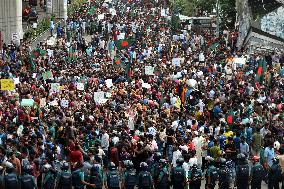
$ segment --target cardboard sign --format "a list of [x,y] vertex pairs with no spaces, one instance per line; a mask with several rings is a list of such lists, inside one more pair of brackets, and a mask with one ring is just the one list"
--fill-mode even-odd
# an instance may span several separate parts
[[17,85],[15,84],[20,84],[20,78],[19,77],[17,78],[13,78],[14,84]]
[[152,66],[145,66],[145,74],[148,75],[154,75],[154,67]]
[[24,106],[29,106],[29,107],[33,106],[34,102],[34,100],[32,99],[22,99],[21,104],[19,105]]
[[44,73],[43,72],[42,76],[44,80],[51,79],[53,78],[53,75],[51,71],[48,71]]
[[69,106],[69,101],[65,99],[61,100],[60,103],[61,107],[68,108]]
[[40,106],[41,108],[46,106],[46,98],[41,98],[40,101]]
[[94,92],[94,96],[93,94],[94,98],[94,101],[97,102],[100,100],[105,98],[105,93],[103,92]]
[[112,79],[107,79],[105,82],[107,87],[109,88],[113,86]]
[[1,90],[14,90],[15,89],[14,84],[14,83],[13,79],[1,79]]
[[142,88],[146,88],[147,89],[151,88],[151,85],[147,83],[142,83]]
[[173,58],[172,60],[172,64],[176,66],[180,66],[181,60],[180,58]]
[[80,91],[84,90],[84,83],[77,83],[77,90],[82,90]]
[[60,84],[58,83],[51,83],[51,87],[50,91],[53,92],[57,93],[58,92],[60,91]]

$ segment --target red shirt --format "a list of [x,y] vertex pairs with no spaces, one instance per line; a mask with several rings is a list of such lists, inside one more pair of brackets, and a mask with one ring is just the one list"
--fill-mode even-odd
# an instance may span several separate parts
[[83,156],[81,152],[82,151],[72,151],[70,154],[70,161],[73,163],[79,162],[83,162]]

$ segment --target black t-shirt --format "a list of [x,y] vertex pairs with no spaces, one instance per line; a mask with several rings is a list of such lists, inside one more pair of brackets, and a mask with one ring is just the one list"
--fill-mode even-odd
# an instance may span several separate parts
[[[175,131],[174,130],[173,128],[167,128],[166,131],[166,135],[169,136],[174,136]],[[173,141],[174,142],[172,137],[167,137],[167,145],[173,145]]]
[[[235,143],[227,143],[224,148],[224,150],[226,153],[227,159],[232,159],[233,161],[236,157],[236,148],[234,144]],[[235,152],[226,152],[226,150],[230,150]]]

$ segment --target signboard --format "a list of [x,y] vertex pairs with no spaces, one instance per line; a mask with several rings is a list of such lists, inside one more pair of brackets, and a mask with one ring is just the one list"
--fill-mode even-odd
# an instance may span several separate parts
[[13,79],[1,79],[1,90],[14,90],[14,83]]
[[94,100],[95,102],[99,102],[100,100],[105,98],[105,93],[103,92],[94,92]]
[[148,75],[154,75],[154,67],[152,66],[145,66],[145,74]]

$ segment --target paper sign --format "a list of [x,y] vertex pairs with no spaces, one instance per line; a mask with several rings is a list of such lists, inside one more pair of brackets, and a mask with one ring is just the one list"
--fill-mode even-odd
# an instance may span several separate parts
[[60,105],[65,108],[68,108],[69,104],[69,101],[64,99],[60,101]]
[[116,14],[116,10],[112,8],[110,8],[109,11],[112,15],[113,16],[117,15]]
[[84,90],[84,83],[77,83],[77,90]]
[[53,75],[51,71],[48,71],[44,73],[43,72],[42,76],[44,80],[50,79],[53,78]]
[[40,107],[45,107],[46,105],[46,98],[41,98],[40,101]]
[[112,79],[107,79],[105,82],[107,87],[109,88],[113,86]]
[[107,99],[101,99],[96,102],[99,104],[104,104],[109,100]]
[[161,16],[164,17],[166,16],[166,10],[165,9],[161,9]]
[[104,14],[99,14],[98,16],[98,20],[103,20],[104,18]]
[[103,92],[94,92],[94,101],[98,102],[100,99],[104,99],[105,95],[105,93]]
[[172,60],[172,64],[176,66],[180,66],[181,59],[179,58],[173,58]]
[[20,84],[20,78],[19,77],[17,78],[13,78],[14,84],[17,85],[15,84]]
[[33,73],[32,78],[36,78],[37,77],[37,73]]
[[60,84],[58,83],[51,83],[51,90],[50,88],[51,92],[59,92],[60,90]]
[[243,65],[246,64],[246,58],[234,58],[234,63]]
[[125,39],[125,33],[120,33],[117,37],[118,40]]
[[146,88],[147,89],[151,88],[151,85],[147,83],[142,83],[142,88]]
[[22,99],[21,104],[21,106],[33,106],[34,102],[34,100],[32,99]]
[[105,98],[109,98],[113,95],[111,93],[107,92],[106,92],[105,96],[107,97]]
[[154,75],[154,67],[152,66],[145,66],[145,74],[148,75]]
[[14,88],[14,83],[13,79],[1,79],[1,90],[14,90],[15,86]]
[[57,100],[54,100],[48,104],[51,106],[58,106],[58,104]]

